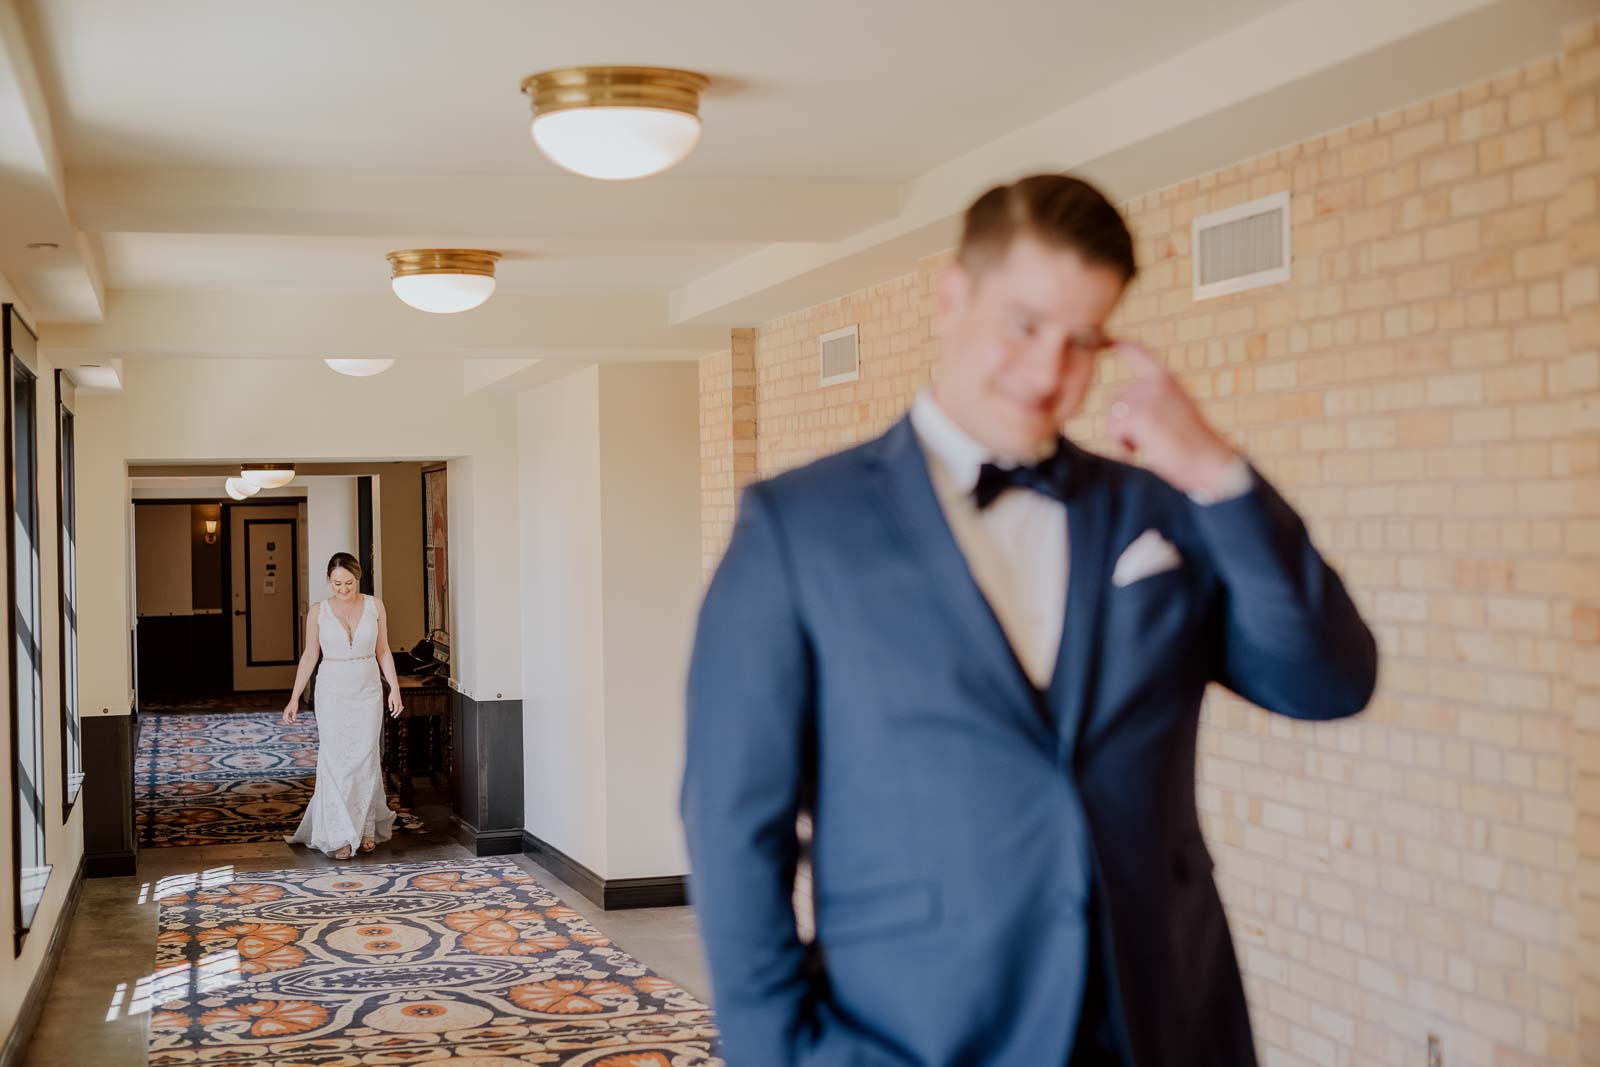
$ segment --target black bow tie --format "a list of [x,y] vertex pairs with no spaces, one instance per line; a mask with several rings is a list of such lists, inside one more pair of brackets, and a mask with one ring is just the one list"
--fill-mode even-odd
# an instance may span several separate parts
[[1064,503],[1068,502],[1071,487],[1070,474],[1070,458],[1064,441],[1060,441],[1052,455],[1036,464],[1023,466],[1000,467],[988,462],[982,465],[973,493],[978,509],[985,509],[1009,488],[1024,488],[1038,492]]

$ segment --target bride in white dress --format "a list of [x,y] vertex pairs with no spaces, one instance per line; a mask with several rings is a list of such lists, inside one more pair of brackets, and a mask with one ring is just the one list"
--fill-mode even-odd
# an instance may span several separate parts
[[382,702],[380,671],[389,684],[388,711],[397,717],[403,708],[387,631],[386,613],[381,600],[359,593],[361,567],[352,555],[338,552],[330,560],[327,573],[333,596],[308,610],[305,645],[292,695],[283,713],[284,724],[296,722],[300,697],[320,658],[313,702],[320,736],[314,793],[298,830],[285,841],[306,844],[338,859],[349,859],[356,851],[369,852],[391,836],[394,815],[387,804],[380,764]]

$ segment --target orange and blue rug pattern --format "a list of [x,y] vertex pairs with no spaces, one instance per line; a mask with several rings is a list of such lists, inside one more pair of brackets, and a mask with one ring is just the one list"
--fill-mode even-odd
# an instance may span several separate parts
[[150,1017],[149,1065],[227,1064],[237,1067],[342,1067],[361,1064],[459,1063],[483,1067],[720,1067],[711,1011],[676,984],[649,971],[516,866],[502,859],[357,866],[242,874],[161,898],[156,981],[163,990],[182,994],[161,1004]]
[[[247,710],[210,713],[146,712],[140,716],[140,733],[136,764],[136,825],[140,847],[183,846],[280,840],[295,830],[314,790],[318,740],[315,715],[303,709],[294,725],[281,724],[279,711]],[[402,813],[396,828],[422,830],[419,820]]]
[[253,710],[210,714],[151,712],[142,715],[136,765],[136,818],[140,847],[193,845],[280,840],[295,829],[313,791],[318,739],[314,714],[303,710],[296,725],[281,725],[279,712]]

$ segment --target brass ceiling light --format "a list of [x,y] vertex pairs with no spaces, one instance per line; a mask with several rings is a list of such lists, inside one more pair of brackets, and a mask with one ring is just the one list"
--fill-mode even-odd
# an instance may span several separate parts
[[296,473],[293,464],[259,463],[259,464],[242,464],[240,479],[245,482],[260,489],[274,489],[284,487],[294,480]]
[[472,309],[484,303],[495,290],[495,264],[501,257],[499,252],[471,249],[412,249],[387,253],[392,270],[391,285],[396,295],[405,303],[420,310],[433,313],[456,313]]
[[532,100],[532,137],[545,156],[560,167],[587,177],[611,181],[641,178],[667,170],[688,156],[700,139],[699,97],[710,81],[702,74],[670,68],[629,66],[559,68],[531,75],[520,86]]

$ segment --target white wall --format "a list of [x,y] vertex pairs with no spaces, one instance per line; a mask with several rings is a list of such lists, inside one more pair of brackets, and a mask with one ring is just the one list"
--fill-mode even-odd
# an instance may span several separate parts
[[[131,585],[127,464],[178,462],[417,460],[458,457],[481,473],[482,485],[473,478],[452,479],[452,524],[475,532],[452,556],[452,612],[455,619],[453,670],[465,691],[481,698],[520,698],[520,620],[515,573],[518,558],[514,498],[516,459],[515,396],[491,391],[464,396],[459,364],[425,361],[402,362],[381,376],[361,380],[338,375],[316,361],[176,359],[131,359],[124,365],[124,393],[81,396],[79,404],[83,702],[87,713],[127,713],[129,605],[121,592]],[[456,574],[453,569],[469,552],[488,563]],[[483,508],[481,522],[472,523],[471,508]]]
[[682,765],[686,672],[695,618],[703,590],[700,555],[698,366],[689,362],[641,365],[607,365],[600,367],[600,394],[608,849],[607,878],[634,878],[686,873],[689,868],[678,815],[677,794]]
[[299,479],[306,486],[307,532],[308,604],[331,597],[331,589],[326,576],[327,562],[334,553],[345,552],[356,554],[359,535],[359,513],[356,478],[343,476],[310,476]]
[[606,791],[600,441],[600,371],[593,367],[522,395],[519,404],[521,566],[525,640],[523,650],[524,819],[527,830],[602,875],[608,870]]
[[449,461],[447,474],[450,622],[452,663],[465,672],[467,694],[479,700],[517,699],[523,697],[521,665],[521,611],[517,599],[521,561],[518,545],[518,497],[517,410],[515,394],[492,394],[478,412],[478,421],[472,428],[480,437],[475,447],[469,441],[469,456]]
[[525,819],[529,831],[608,879],[684,874],[687,864],[676,813],[683,730],[683,685],[694,614],[700,597],[698,396],[697,369],[692,363],[595,367],[525,394],[519,406],[520,522],[523,532]]

